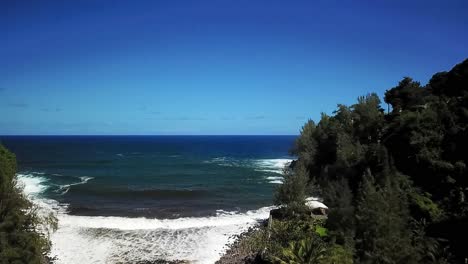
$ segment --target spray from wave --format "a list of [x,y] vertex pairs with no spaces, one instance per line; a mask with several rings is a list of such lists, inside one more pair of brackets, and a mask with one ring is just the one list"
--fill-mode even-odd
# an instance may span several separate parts
[[46,178],[41,175],[45,175],[42,173],[36,173],[34,174],[17,174],[17,177],[19,185],[23,188],[24,193],[28,195],[29,196],[36,196],[43,192],[47,189],[47,185],[44,183],[48,180]]

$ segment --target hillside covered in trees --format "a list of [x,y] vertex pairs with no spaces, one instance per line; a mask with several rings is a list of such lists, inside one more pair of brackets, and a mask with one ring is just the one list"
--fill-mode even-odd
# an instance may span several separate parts
[[48,255],[50,247],[50,242],[47,235],[44,231],[48,228],[55,228],[56,224],[56,220],[53,216],[49,215],[42,216],[37,212],[37,208],[27,198],[22,191],[17,181],[16,170],[17,168],[15,156],[0,144],[0,263],[29,264],[36,264],[49,263]]
[[[278,221],[262,239],[261,234],[250,243],[262,250],[262,258],[268,262],[287,263],[466,263],[468,256],[467,248],[468,242],[468,154],[468,59],[446,72],[436,73],[425,87],[407,76],[384,94],[385,107],[376,94],[359,97],[357,103],[351,106],[339,105],[333,115],[323,114],[318,124],[311,120],[304,125],[292,151],[298,158],[293,165],[293,172],[286,173],[284,184],[277,191],[277,204],[287,204],[288,221]],[[305,198],[311,195],[319,195],[330,208],[327,221],[319,221],[300,214]]]

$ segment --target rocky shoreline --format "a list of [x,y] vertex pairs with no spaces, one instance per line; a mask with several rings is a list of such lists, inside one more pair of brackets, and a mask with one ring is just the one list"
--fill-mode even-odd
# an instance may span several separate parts
[[238,235],[233,236],[234,242],[226,247],[230,247],[225,253],[215,264],[231,264],[250,263],[248,264],[260,263],[256,252],[252,251],[248,243],[249,238],[262,226],[264,226],[268,223],[265,221],[258,225],[250,228],[246,231]]

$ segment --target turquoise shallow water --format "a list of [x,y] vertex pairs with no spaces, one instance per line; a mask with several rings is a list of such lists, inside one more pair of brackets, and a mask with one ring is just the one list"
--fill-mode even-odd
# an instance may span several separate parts
[[54,200],[67,205],[68,214],[95,216],[116,216],[162,218],[194,217],[215,215],[221,211],[245,212],[272,204],[272,193],[281,180],[281,168],[292,158],[288,153],[294,141],[295,136],[81,136],[13,137],[0,137],[1,142],[17,154],[20,175],[27,180],[34,180],[36,189],[30,190],[45,198]]

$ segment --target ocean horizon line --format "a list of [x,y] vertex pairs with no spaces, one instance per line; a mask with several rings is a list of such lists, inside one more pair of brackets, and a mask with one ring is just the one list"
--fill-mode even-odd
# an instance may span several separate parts
[[277,137],[286,136],[299,136],[299,134],[49,134],[0,134],[0,137],[154,137],[205,137],[210,136],[215,137],[227,137],[232,136],[241,137],[270,136],[274,137],[279,136]]

